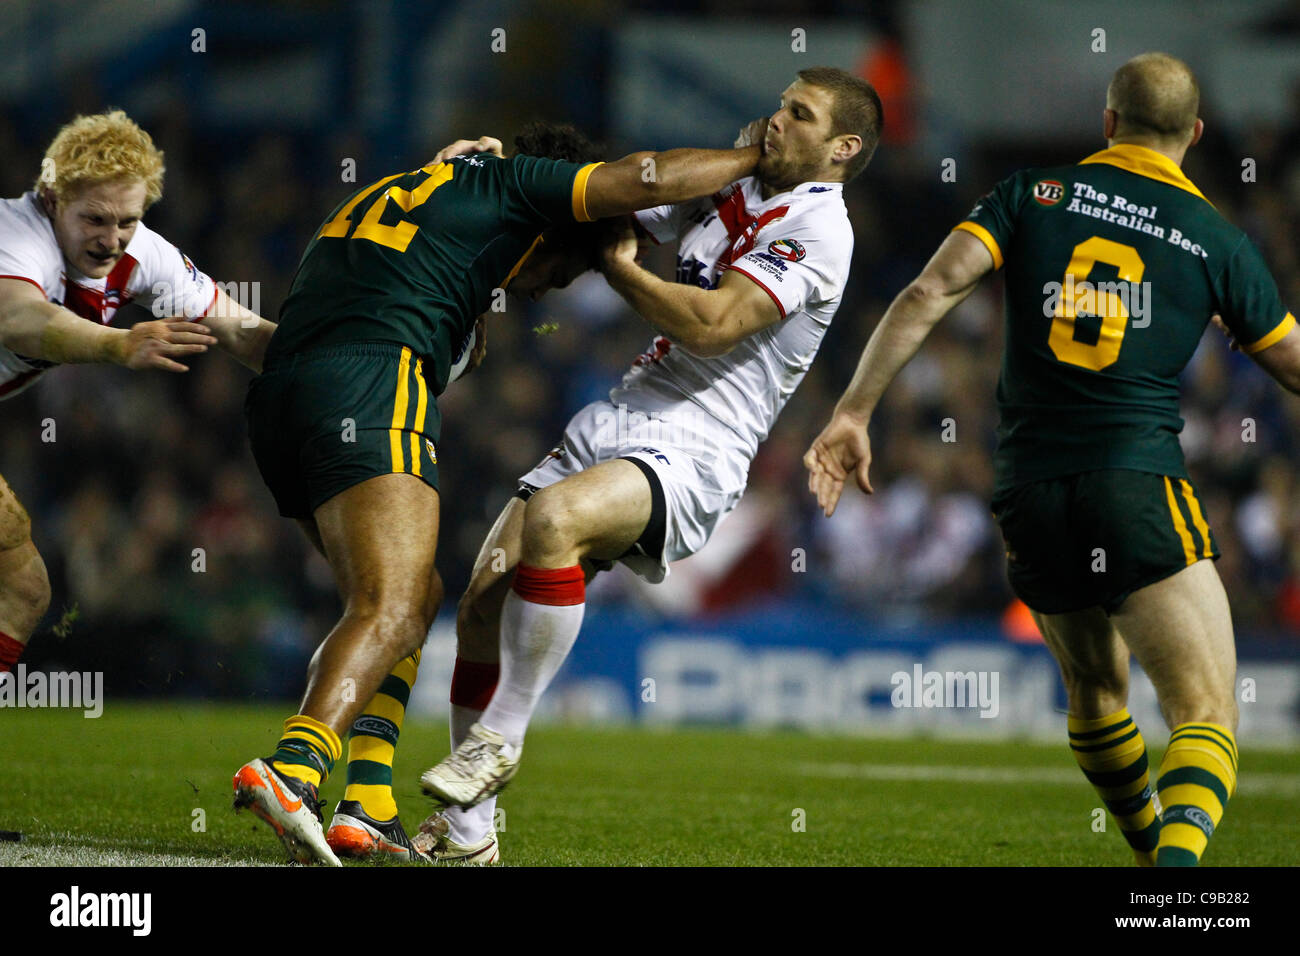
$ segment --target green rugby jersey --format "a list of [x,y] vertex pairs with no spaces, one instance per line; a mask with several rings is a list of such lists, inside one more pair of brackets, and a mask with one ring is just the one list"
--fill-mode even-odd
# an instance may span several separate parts
[[995,465],[998,491],[1028,482],[1105,468],[1136,470],[1186,478],[1181,446],[1178,377],[1195,350],[1211,315],[1217,311],[1248,354],[1270,346],[1295,326],[1260,255],[1242,231],[1225,221],[1172,160],[1144,147],[1121,144],[1092,155],[1077,165],[1021,171],[998,184],[957,227],[983,241],[998,268],[1006,264],[1006,343],[997,396],[1001,416]]
[[505,159],[481,153],[389,176],[356,192],[334,210],[305,251],[267,351],[267,361],[308,349],[364,342],[410,347],[423,361],[435,396],[445,389],[453,359],[467,341],[477,317],[489,307],[493,290],[506,286],[549,224],[590,220],[585,205],[586,183],[595,166],[521,155]]

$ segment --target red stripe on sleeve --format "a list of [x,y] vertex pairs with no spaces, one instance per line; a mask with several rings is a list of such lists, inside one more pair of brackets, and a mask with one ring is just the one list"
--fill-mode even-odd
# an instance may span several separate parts
[[28,282],[35,286],[40,290],[43,296],[47,296],[43,288],[38,282],[26,276],[10,275],[0,275],[0,279],[13,279]]
[[743,274],[761,287],[771,298],[777,307],[783,320],[786,316],[786,312],[781,302],[773,292],[759,279],[733,262],[726,267]]
[[212,300],[204,311],[190,321],[199,321],[200,319],[208,317],[217,300],[217,296],[219,289],[214,280],[214,288]]
[[521,563],[517,566],[512,590],[523,599],[533,603],[554,606],[571,606],[585,603],[585,581],[581,565],[557,569],[534,568]]

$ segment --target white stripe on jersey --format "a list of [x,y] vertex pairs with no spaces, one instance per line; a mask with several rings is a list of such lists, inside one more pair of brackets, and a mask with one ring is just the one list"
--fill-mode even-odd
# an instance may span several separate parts
[[[40,288],[46,299],[87,319],[109,326],[120,308],[132,301],[150,308],[157,301],[161,314],[199,318],[210,308],[216,297],[216,285],[173,245],[139,222],[121,258],[107,277],[93,280],[76,273],[69,275],[51,223],[32,190],[17,199],[0,200],[0,278],[23,279]],[[0,346],[0,400],[11,397],[32,384],[53,363],[26,358]]]
[[638,222],[657,242],[678,241],[677,281],[715,289],[724,270],[735,268],[763,287],[782,310],[782,320],[744,339],[726,356],[699,358],[659,335],[609,396],[611,401],[645,413],[666,414],[675,404],[691,403],[704,409],[716,427],[708,429],[726,466],[719,475],[743,489],[750,461],[809,368],[841,300],[850,266],[854,238],[839,183],[806,183],[764,201],[756,177],[738,182],[710,198],[638,212]]

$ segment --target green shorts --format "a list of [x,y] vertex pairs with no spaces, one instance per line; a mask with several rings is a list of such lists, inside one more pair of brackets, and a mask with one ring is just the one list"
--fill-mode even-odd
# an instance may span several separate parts
[[1191,481],[1130,470],[1100,470],[1025,484],[996,494],[992,507],[1006,544],[1011,589],[1029,608],[1044,614],[1068,613],[1098,606],[1113,614],[1133,592],[1170,576],[1203,558],[1216,558],[1220,555]]
[[344,490],[379,475],[398,473],[412,474],[437,490],[436,444],[440,433],[440,415],[422,375],[422,362],[407,348],[380,343],[320,348],[278,358],[251,382],[245,405],[252,452],[262,476],[284,517],[310,518],[321,504]]

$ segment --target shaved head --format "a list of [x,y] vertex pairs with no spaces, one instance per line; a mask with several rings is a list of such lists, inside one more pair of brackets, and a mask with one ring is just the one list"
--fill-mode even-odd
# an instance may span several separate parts
[[1199,88],[1193,72],[1183,61],[1164,53],[1153,52],[1142,54],[1128,61],[1115,72],[1107,91],[1107,108],[1116,114],[1115,135],[1119,137],[1154,137],[1163,141],[1181,141],[1191,137],[1198,117],[1199,103]]

